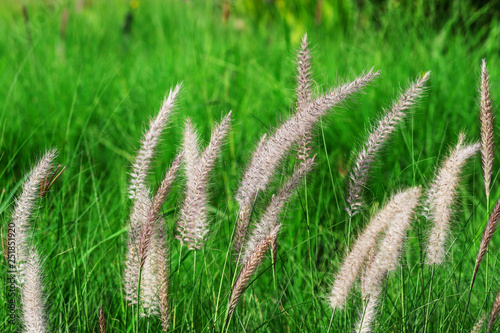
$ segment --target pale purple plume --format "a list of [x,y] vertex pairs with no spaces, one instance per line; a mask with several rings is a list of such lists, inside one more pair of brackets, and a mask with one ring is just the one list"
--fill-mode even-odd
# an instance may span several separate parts
[[250,237],[243,247],[242,255],[239,262],[245,263],[265,237],[266,238],[272,230],[276,227],[281,211],[296,189],[305,175],[311,170],[314,164],[315,156],[305,160],[294,172],[290,178],[278,191],[272,198],[270,203],[260,220],[257,224]]
[[24,280],[21,289],[22,313],[24,332],[29,333],[43,333],[47,331],[47,322],[45,304],[45,299],[43,293],[43,279],[41,263],[39,256],[35,249],[31,248],[28,252],[24,270]]
[[489,78],[485,58],[482,62],[481,73],[480,96],[480,111],[481,133],[481,152],[484,180],[485,192],[488,200],[489,199],[491,182],[492,169],[494,161],[494,122],[493,109],[490,95]]
[[424,86],[430,75],[429,71],[413,83],[408,90],[405,91],[393,105],[390,111],[385,114],[372,129],[366,142],[360,151],[357,157],[348,179],[347,197],[347,204],[346,209],[349,215],[352,216],[358,213],[363,204],[362,194],[367,182],[370,170],[378,155],[378,154],[397,127],[408,115],[409,110],[413,107],[424,92]]
[[479,143],[475,143],[470,145],[464,145],[465,135],[460,133],[458,144],[451,152],[438,171],[427,194],[427,200],[425,206],[426,214],[432,225],[426,250],[427,254],[427,262],[429,265],[442,263],[445,256],[445,246],[446,240],[450,227],[450,222],[453,210],[452,208],[459,181],[459,176],[463,166],[468,159],[475,155],[480,147]]
[[414,198],[420,192],[419,188],[412,188],[394,195],[390,200],[370,221],[363,232],[359,235],[357,239],[346,256],[335,278],[329,300],[331,308],[338,309],[343,308],[347,301],[348,295],[355,282],[361,274],[361,269],[371,253],[376,247],[378,237],[388,226],[395,216],[402,215],[400,214],[408,209],[404,206],[413,205]]
[[200,156],[198,145],[198,139],[189,119],[186,125],[183,148],[185,156],[186,174],[187,181],[186,190],[186,197],[182,207],[178,227],[178,239],[191,250],[199,250],[203,245],[207,236],[209,229],[207,208],[208,200],[208,188],[209,177],[226,136],[230,128],[231,112],[229,112],[227,116],[223,118],[219,125],[214,129],[209,143],[204,152]]

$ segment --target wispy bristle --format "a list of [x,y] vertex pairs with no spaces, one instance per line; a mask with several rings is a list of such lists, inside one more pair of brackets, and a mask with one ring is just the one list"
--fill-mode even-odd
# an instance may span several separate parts
[[481,132],[481,148],[482,164],[484,176],[485,193],[489,200],[492,169],[494,160],[494,125],[493,123],[494,119],[490,94],[489,81],[489,77],[486,65],[486,60],[484,58],[482,63],[480,93],[480,110]]
[[479,143],[464,146],[463,143],[465,136],[461,133],[457,146],[451,150],[450,154],[439,169],[427,195],[427,200],[425,209],[428,211],[428,218],[432,221],[433,225],[430,232],[427,248],[427,262],[429,265],[442,263],[444,259],[446,238],[449,231],[452,212],[452,207],[459,181],[459,175],[462,168],[466,161],[475,154],[480,147]]
[[477,273],[480,265],[486,253],[488,246],[495,231],[497,227],[498,220],[500,219],[500,198],[496,205],[491,214],[484,231],[477,256],[471,286],[471,290],[473,286],[477,275]]
[[408,90],[403,93],[397,101],[393,104],[392,108],[378,123],[372,130],[366,142],[358,155],[352,170],[349,176],[347,194],[347,205],[346,210],[351,217],[356,214],[363,204],[362,193],[365,187],[372,164],[376,161],[377,155],[396,128],[407,116],[408,110],[412,108],[424,92],[424,85],[430,76],[430,72],[426,72],[424,76],[415,81]]
[[318,98],[309,104],[306,108],[300,109],[289,119],[276,129],[263,143],[254,153],[248,168],[244,175],[236,196],[240,209],[234,244],[236,254],[239,254],[243,240],[249,221],[251,208],[258,192],[265,189],[276,169],[293,144],[297,143],[299,139],[308,136],[317,122],[324,114],[334,106],[340,103],[353,94],[359,91],[367,85],[380,74],[371,70],[366,74],[361,76],[349,83],[341,86]]

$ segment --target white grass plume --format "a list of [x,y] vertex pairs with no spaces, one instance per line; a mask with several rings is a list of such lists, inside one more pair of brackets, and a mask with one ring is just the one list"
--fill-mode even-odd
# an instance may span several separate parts
[[144,224],[146,224],[148,215],[152,202],[150,195],[150,191],[146,184],[146,179],[150,168],[150,164],[152,159],[161,135],[172,112],[175,106],[175,101],[182,85],[178,85],[172,90],[170,90],[168,97],[164,99],[162,106],[156,118],[150,122],[149,128],[141,142],[141,146],[133,164],[129,189],[129,195],[133,202],[130,219],[124,277],[124,283],[125,299],[131,304],[137,304],[137,292],[140,268],[141,264],[140,245],[140,234]]
[[366,74],[362,75],[351,82],[343,85],[318,98],[309,104],[306,108],[300,109],[290,118],[281,125],[258,146],[244,175],[236,196],[240,209],[235,236],[234,247],[237,255],[239,253],[245,238],[250,217],[251,208],[258,192],[265,190],[266,187],[278,166],[284,157],[289,151],[293,144],[296,144],[300,138],[303,138],[311,132],[318,120],[332,108],[363,88],[379,75],[378,71],[371,70]]
[[482,62],[481,73],[480,96],[480,111],[481,133],[481,151],[484,180],[485,191],[487,199],[489,199],[490,193],[491,178],[494,159],[494,119],[490,94],[489,77],[486,65],[486,61],[484,58]]
[[203,154],[199,155],[198,140],[196,134],[189,120],[186,124],[185,137],[183,146],[186,163],[186,176],[187,180],[185,201],[181,209],[181,214],[178,227],[178,239],[191,250],[199,250],[203,245],[207,234],[209,230],[207,212],[208,196],[207,189],[210,173],[213,168],[216,159],[220,151],[225,138],[230,128],[231,112],[229,113],[214,130],[209,143]]
[[361,332],[370,332],[375,318],[378,299],[381,294],[383,281],[388,272],[396,268],[403,246],[406,235],[416,208],[418,204],[421,193],[421,187],[415,187],[402,193],[406,193],[405,201],[401,203],[400,210],[389,218],[387,230],[378,251],[373,260],[368,266],[362,280],[362,294],[364,299],[367,303],[365,312],[360,317],[358,324]]
[[245,263],[265,237],[266,238],[272,230],[276,227],[279,216],[284,206],[294,192],[294,191],[300,183],[304,176],[311,170],[314,163],[315,157],[307,159],[302,163],[299,166],[294,172],[290,178],[272,198],[270,203],[253,232],[251,236],[244,246],[243,254],[240,259],[241,263]]
[[[301,46],[297,59],[297,69],[298,71],[296,92],[297,96],[297,109],[302,110],[306,109],[312,98],[311,83],[311,59],[310,50],[308,49],[309,43],[307,39],[307,34],[305,34],[302,39]],[[304,161],[309,157],[310,149],[310,144],[312,137],[310,133],[298,139],[298,143],[297,160]]]
[[164,226],[165,222],[160,215],[161,208],[170,189],[175,179],[182,162],[183,153],[181,152],[174,160],[171,165],[157,191],[150,207],[146,223],[143,227],[141,236],[140,251],[141,259],[140,264],[143,269],[141,277],[141,298],[145,316],[160,315],[163,323],[165,313],[168,313],[168,304],[165,303],[168,296],[165,288],[168,284],[168,277],[167,260],[168,252],[166,245]]
[[43,181],[50,175],[53,165],[53,161],[57,155],[57,151],[53,149],[46,152],[34,168],[32,169],[23,185],[22,192],[15,202],[15,206],[12,217],[12,222],[15,226],[16,238],[11,240],[15,243],[15,250],[17,269],[17,280],[22,285],[24,277],[24,265],[28,258],[29,245],[30,235],[29,231],[30,227],[30,217],[35,207],[36,201],[40,196],[40,187]]
[[413,188],[396,194],[389,201],[370,221],[363,232],[357,239],[346,256],[343,263],[335,277],[329,301],[332,308],[337,309],[343,308],[347,300],[348,295],[354,283],[360,274],[361,270],[371,251],[375,249],[377,243],[377,239],[381,232],[387,229],[388,223],[405,209],[405,205],[412,202],[413,198],[416,194],[417,188]]
[[349,176],[347,194],[347,203],[346,210],[351,217],[357,213],[363,204],[362,193],[366,185],[371,167],[390,135],[394,132],[397,127],[407,116],[409,111],[415,104],[424,92],[424,85],[430,76],[430,72],[426,72],[424,76],[415,81],[400,97],[393,105],[390,111],[385,114],[383,118],[378,121],[377,125],[373,127],[366,142],[356,158],[356,161]]
[[43,284],[42,269],[40,259],[35,249],[31,248],[28,252],[25,268],[25,278],[21,290],[22,312],[24,332],[29,333],[42,333],[47,331],[47,319],[45,313],[45,301],[43,293]]
[[355,328],[354,332],[361,333],[368,333],[372,332],[372,328],[374,320],[375,320],[376,312],[379,303],[378,296],[380,295],[374,295],[367,298],[364,302],[363,311],[360,313],[358,321]]
[[476,153],[480,146],[479,143],[468,145],[464,145],[465,135],[462,133],[456,146],[451,152],[438,171],[432,184],[427,194],[427,200],[425,209],[428,211],[428,217],[433,223],[430,233],[426,251],[427,255],[427,264],[431,265],[436,264],[442,264],[445,254],[445,246],[446,238],[450,228],[450,221],[452,213],[452,207],[459,181],[459,175],[462,168],[466,161]]
[[384,279],[387,273],[396,268],[399,260],[408,229],[421,195],[421,187],[415,187],[403,192],[407,195],[398,212],[388,221],[388,228],[372,263],[369,265],[362,281],[362,293],[365,298],[371,296],[378,296]]
[[237,279],[233,287],[228,306],[226,321],[226,326],[229,321],[244,291],[246,290],[248,283],[262,261],[264,255],[276,238],[281,226],[277,224],[256,247],[243,266]]
[[473,276],[471,284],[471,291],[473,286],[481,263],[486,253],[488,246],[497,227],[498,221],[500,218],[500,200],[498,200],[496,205],[493,210],[490,216],[484,231],[481,241],[479,250],[477,256]]

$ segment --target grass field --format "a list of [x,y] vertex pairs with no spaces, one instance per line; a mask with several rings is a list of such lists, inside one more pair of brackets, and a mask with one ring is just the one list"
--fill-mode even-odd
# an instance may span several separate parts
[[[283,228],[279,236],[276,275],[267,257],[250,284],[227,329],[231,332],[345,332],[354,328],[362,305],[358,287],[345,310],[333,312],[327,300],[334,276],[350,244],[374,212],[397,190],[416,185],[427,187],[438,165],[463,130],[470,142],[479,140],[478,89],[481,59],[486,58],[490,72],[493,102],[500,101],[500,53],[498,9],[491,3],[475,7],[464,1],[451,4],[380,1],[361,6],[355,1],[326,1],[315,20],[313,0],[290,5],[285,2],[235,1],[225,21],[223,3],[187,1],[90,1],[79,11],[71,1],[54,0],[45,2],[25,1],[26,17],[20,4],[0,2],[0,110],[0,218],[4,233],[25,176],[46,148],[57,147],[60,153],[56,161],[67,168],[33,215],[34,241],[43,257],[50,332],[98,332],[98,308],[102,304],[109,332],[158,332],[161,326],[158,318],[138,320],[124,300],[122,281],[130,205],[127,192],[131,164],[149,119],[157,113],[166,92],[177,83],[183,82],[178,108],[161,143],[149,182],[156,187],[180,146],[186,116],[192,119],[205,143],[209,139],[211,127],[232,109],[233,128],[213,174],[210,198],[211,230],[207,244],[196,254],[181,247],[174,234],[183,194],[183,181],[177,182],[163,209],[170,246],[172,316],[170,330],[177,332],[221,332],[236,268],[231,255],[231,238],[239,209],[233,197],[260,135],[266,133],[295,110],[296,56],[302,34],[307,32],[313,48],[314,91],[323,92],[374,66],[383,73],[375,83],[323,119],[313,139],[317,163],[281,218]],[[423,262],[428,223],[422,218],[413,223],[399,268],[388,276],[374,331],[380,332],[469,332],[481,315],[488,313],[500,288],[498,260],[500,236],[495,235],[480,271],[467,309],[469,287],[479,243],[488,215],[479,154],[466,166],[458,192],[446,262],[433,270]],[[404,125],[396,132],[373,169],[365,196],[369,205],[350,222],[345,210],[346,175],[370,125],[408,83],[430,69],[432,74],[427,92]],[[7,262],[1,258],[0,331],[17,332],[20,326],[9,324]],[[293,155],[283,165],[271,187],[259,197],[256,212],[262,211],[277,186],[293,168]],[[499,197],[498,164],[494,166],[490,208]],[[129,29],[124,26],[127,13],[133,16]]]

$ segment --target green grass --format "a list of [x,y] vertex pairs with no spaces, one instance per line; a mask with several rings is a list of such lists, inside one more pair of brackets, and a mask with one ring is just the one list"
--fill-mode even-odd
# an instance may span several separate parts
[[[332,279],[348,247],[369,217],[395,190],[419,184],[426,186],[450,145],[455,143],[459,132],[466,130],[469,140],[478,140],[478,83],[481,58],[488,58],[494,102],[500,100],[499,26],[493,5],[475,8],[461,1],[443,9],[440,2],[405,10],[400,2],[377,2],[358,8],[355,2],[326,2],[320,26],[308,14],[315,7],[311,1],[288,7],[282,2],[237,1],[232,7],[228,22],[222,23],[222,6],[218,3],[199,4],[195,1],[143,1],[134,11],[130,35],[121,32],[129,4],[124,1],[95,1],[77,13],[74,4],[56,0],[48,3],[26,2],[30,21],[26,26],[19,4],[0,3],[0,124],[0,192],[0,219],[5,229],[25,175],[45,149],[56,146],[60,152],[57,162],[66,166],[66,170],[34,215],[34,240],[44,259],[50,324],[56,332],[98,332],[98,307],[103,304],[109,332],[133,332],[133,310],[125,305],[122,278],[130,201],[127,197],[128,172],[148,120],[156,113],[167,90],[178,82],[184,82],[177,112],[161,144],[150,179],[155,187],[180,146],[184,119],[192,118],[205,142],[215,121],[232,109],[235,125],[213,177],[210,204],[212,230],[207,244],[196,256],[196,271],[193,252],[182,251],[173,236],[183,189],[180,181],[164,207],[170,243],[172,319],[171,329],[180,332],[221,331],[236,267],[229,251],[237,210],[233,196],[257,139],[294,110],[295,56],[301,34],[307,31],[313,46],[314,81],[324,90],[373,66],[382,71],[382,77],[360,94],[324,119],[314,140],[318,163],[282,218],[284,227],[279,237],[277,271],[274,277],[270,259],[265,260],[237,309],[228,330],[234,332],[344,332],[354,328],[361,306],[359,291],[355,293],[345,311],[332,313],[326,300]],[[468,287],[487,214],[479,157],[464,170],[456,207],[446,264],[435,268],[430,291],[432,270],[422,263],[428,225],[422,219],[414,222],[400,268],[388,277],[377,321],[376,332],[421,332],[426,324],[427,332],[468,332],[481,315],[489,311],[498,289],[499,235],[493,238],[488,259],[481,266],[467,313]],[[396,96],[399,89],[427,70],[432,71],[429,89],[412,116],[391,140],[373,171],[365,194],[370,206],[348,226],[344,205],[345,175],[372,121]],[[275,188],[290,171],[292,161],[286,162],[270,189],[259,198],[256,211],[261,211]],[[7,303],[0,304],[1,332],[14,332],[18,329],[10,324]],[[0,300],[8,299],[6,264],[2,258]],[[142,319],[137,330],[158,332],[161,323],[154,317],[149,323]],[[69,8],[69,20],[64,36],[60,34],[61,12]],[[491,202],[500,196],[495,168]]]

